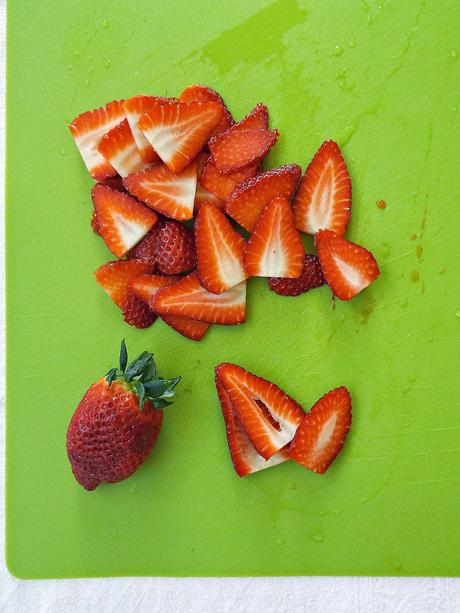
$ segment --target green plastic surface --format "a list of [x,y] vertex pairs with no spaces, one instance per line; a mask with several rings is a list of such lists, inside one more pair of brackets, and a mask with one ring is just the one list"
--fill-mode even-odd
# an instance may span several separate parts
[[[120,575],[301,575],[306,574],[459,575],[460,448],[459,391],[460,291],[458,268],[460,209],[459,151],[460,15],[456,1],[302,2],[291,0],[216,3],[208,0],[154,2],[23,0],[8,4],[7,259],[8,378],[7,405],[7,563],[13,575],[30,578]],[[269,106],[271,123],[282,134],[267,164],[298,163],[304,168],[322,141],[334,137],[343,148],[353,181],[353,215],[348,237],[372,249],[381,267],[381,278],[351,303],[332,302],[327,287],[291,300],[269,293],[264,280],[250,281],[247,324],[236,328],[214,327],[200,344],[185,340],[160,322],[147,331],[135,331],[123,323],[119,312],[93,280],[92,272],[111,255],[90,229],[90,181],[66,126],[79,112],[137,93],[176,95],[192,82],[203,82],[219,90],[238,119],[261,100]],[[331,387],[346,384],[353,395],[353,425],[343,453],[323,477],[290,462],[241,480],[232,470],[213,380],[213,366],[228,359],[277,383],[307,408]],[[167,412],[161,437],[150,458],[131,479],[87,493],[73,480],[65,452],[65,434],[72,412],[90,383],[115,364],[121,337],[126,337],[130,353],[153,349],[165,375],[183,374],[176,404]],[[375,205],[378,198],[387,202],[384,211]]]

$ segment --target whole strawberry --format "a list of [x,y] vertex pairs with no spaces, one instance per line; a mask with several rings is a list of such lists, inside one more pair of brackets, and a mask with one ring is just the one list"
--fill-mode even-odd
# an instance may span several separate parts
[[187,272],[195,268],[196,264],[196,253],[193,232],[176,220],[165,220],[157,223],[154,229],[154,234],[156,239],[155,250],[155,255],[156,263],[160,271],[164,274],[172,275]]
[[144,352],[127,366],[128,359],[125,342],[122,341],[120,355],[120,369],[113,368],[105,376],[91,385],[76,409],[68,427],[66,440],[67,452],[75,479],[87,490],[94,490],[101,482],[110,483],[121,481],[135,472],[148,456],[155,443],[161,428],[163,417],[162,408],[172,403],[168,400],[174,396],[173,389],[181,378],[163,379],[157,375],[155,362],[151,353]]
[[287,296],[297,296],[312,289],[319,287],[325,284],[325,280],[322,271],[318,258],[314,255],[310,254],[305,254],[304,261],[301,277],[297,278],[279,278],[273,277],[268,279],[269,289],[280,295]]

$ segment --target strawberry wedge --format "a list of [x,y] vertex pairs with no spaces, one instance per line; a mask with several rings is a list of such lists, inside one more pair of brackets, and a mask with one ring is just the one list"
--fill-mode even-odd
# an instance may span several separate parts
[[266,156],[277,141],[279,135],[278,131],[271,131],[264,129],[254,129],[242,130],[235,126],[229,130],[212,138],[209,142],[209,148],[214,162],[218,171],[224,173],[237,171],[252,165],[260,163]]
[[321,146],[310,163],[299,185],[294,202],[296,225],[299,230],[314,236],[319,229],[329,229],[340,235],[345,235],[351,212],[351,183],[348,170],[337,143],[333,141],[326,141]]
[[224,213],[212,205],[205,202],[200,209],[195,226],[195,240],[197,251],[199,277],[202,284],[208,292],[220,294],[239,284],[247,278],[244,267],[243,258],[245,242],[242,236],[234,229]]
[[380,273],[378,265],[372,253],[363,247],[345,239],[329,230],[321,230],[314,236],[319,259],[325,279],[335,296],[344,301],[349,300],[366,288],[378,277]]
[[133,136],[135,142],[145,163],[151,163],[159,160],[159,157],[141,131],[138,126],[138,122],[141,117],[148,109],[152,102],[159,100],[166,104],[178,101],[173,98],[169,98],[139,95],[130,98],[124,101],[123,106],[127,120],[131,129]]
[[187,220],[193,217],[194,206],[197,181],[197,169],[195,163],[191,164],[184,170],[178,173],[173,173],[165,164],[159,163],[143,171],[130,175],[124,179],[124,185],[128,192],[152,208],[166,216],[178,220]]
[[135,260],[118,260],[108,262],[97,269],[94,274],[96,281],[109,296],[118,307],[122,308],[130,293],[130,283],[136,278],[140,276],[151,272],[152,267],[149,263]]
[[125,177],[131,173],[141,171],[146,165],[135,142],[134,138],[127,120],[125,119],[119,124],[107,132],[102,138],[98,146],[98,151],[104,158],[117,172],[121,177]]
[[234,123],[232,116],[228,110],[222,97],[214,90],[204,85],[198,84],[188,86],[181,94],[179,98],[180,102],[188,103],[193,102],[213,102],[217,103],[222,107],[223,115],[221,120],[217,126],[215,127],[210,136],[213,136],[229,129]]
[[301,168],[295,164],[289,164],[259,174],[255,177],[246,180],[239,184],[226,200],[226,213],[248,231],[252,231],[264,207],[276,196],[283,196],[290,199],[294,193],[301,174]]
[[222,363],[215,370],[216,376],[227,392],[237,417],[252,444],[260,455],[267,460],[271,458],[291,441],[305,414],[301,406],[282,391],[279,387],[267,380],[257,376],[234,364],[228,363]]
[[171,315],[195,319],[205,323],[225,325],[234,325],[244,323],[246,312],[246,282],[241,283],[227,291],[217,295],[209,292],[202,286],[196,273],[191,273],[176,283],[161,290],[154,299],[153,308],[161,317]]
[[346,387],[339,387],[329,392],[322,397],[303,418],[289,448],[289,455],[293,460],[311,470],[320,474],[325,472],[342,448],[351,424],[352,412],[351,397]]
[[205,164],[201,173],[200,180],[201,185],[219,199],[223,202],[241,182],[257,174],[261,165],[257,163],[235,172],[229,173],[223,173],[219,172],[212,158],[209,158]]
[[166,104],[157,100],[150,105],[147,111],[138,122],[138,126],[162,160],[172,172],[178,173],[188,166],[208,140],[211,133],[223,118],[223,111],[221,105],[215,102],[199,102]]
[[299,234],[295,227],[292,209],[288,200],[283,197],[276,197],[265,207],[246,246],[244,257],[245,268],[249,276],[279,277],[286,278],[298,278],[302,273],[305,251]]
[[104,158],[99,152],[97,148],[103,136],[114,127],[125,119],[123,104],[123,100],[111,102],[104,106],[94,110],[85,112],[76,117],[69,126],[70,131],[82,158],[92,178],[96,180],[101,180],[116,175],[116,171]]
[[227,440],[231,458],[234,468],[237,474],[242,477],[279,464],[289,459],[289,455],[287,451],[283,449],[273,455],[268,461],[259,454],[254,447],[245,432],[238,418],[234,409],[229,395],[217,376],[215,382],[217,391],[221,406],[226,429]]
[[191,340],[197,341],[201,340],[211,325],[200,321],[178,316],[166,315],[160,317],[167,325],[183,336]]
[[269,120],[268,110],[267,106],[261,103],[258,103],[251,112],[236,124],[233,126],[232,131],[241,130],[264,129],[268,129],[268,118]]
[[126,194],[105,185],[97,184],[92,188],[92,196],[99,233],[112,253],[121,259],[134,245],[140,241],[155,224],[158,218],[154,212]]

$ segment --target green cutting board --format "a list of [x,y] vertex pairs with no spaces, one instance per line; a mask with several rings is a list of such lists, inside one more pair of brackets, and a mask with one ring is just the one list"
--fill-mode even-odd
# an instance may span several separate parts
[[[458,273],[460,217],[459,143],[460,139],[460,14],[457,1],[369,2],[304,1],[194,2],[21,0],[8,5],[7,198],[7,563],[13,575],[25,578],[124,575],[460,575],[460,412],[459,400],[460,286]],[[326,287],[291,300],[269,293],[264,279],[249,282],[247,324],[235,328],[213,327],[200,344],[184,339],[160,322],[144,332],[131,329],[93,279],[92,272],[111,255],[90,229],[90,181],[65,125],[77,114],[111,100],[140,93],[176,95],[189,83],[204,82],[220,91],[237,119],[262,100],[269,106],[272,126],[280,129],[280,138],[267,163],[271,166],[292,162],[305,166],[323,140],[335,138],[343,149],[353,181],[353,216],[348,237],[371,248],[382,268],[379,280],[350,303],[333,302]],[[213,366],[231,360],[280,385],[307,409],[327,390],[345,383],[353,395],[353,425],[343,453],[323,477],[290,462],[241,480],[234,474],[227,450],[223,422],[213,383]],[[122,336],[131,351],[153,350],[165,375],[183,375],[176,404],[168,409],[162,434],[150,458],[132,478],[86,493],[73,479],[65,452],[65,431],[73,411],[89,384],[114,365]],[[386,201],[386,210],[375,205],[378,199]]]

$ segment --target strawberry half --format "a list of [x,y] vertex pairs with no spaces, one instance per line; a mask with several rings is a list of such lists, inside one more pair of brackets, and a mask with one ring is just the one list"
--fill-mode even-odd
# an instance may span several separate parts
[[294,202],[296,225],[299,230],[314,236],[319,229],[329,229],[340,235],[345,235],[351,212],[351,183],[348,170],[337,143],[333,141],[326,141],[321,146],[308,166],[304,176],[301,180]]
[[209,142],[209,149],[216,167],[219,172],[234,172],[258,163],[265,157],[276,142],[279,135],[278,131],[269,131],[264,129],[248,130],[242,130],[234,127],[227,131],[212,138]]
[[162,102],[156,101],[150,105],[148,110],[139,120],[138,125],[144,135],[160,157],[172,172],[178,173],[188,166],[200,151],[212,132],[222,119],[223,115],[222,107],[217,102],[199,102],[166,104]]
[[286,394],[277,386],[269,381],[251,373],[237,365],[229,363],[223,363],[215,368],[216,375],[228,394],[234,410],[245,432],[258,453],[267,460],[289,443],[292,439],[305,414],[301,406]]
[[135,244],[141,240],[157,221],[157,214],[126,194],[101,184],[96,184],[92,190],[92,197],[98,224],[99,232],[110,251],[119,258],[123,257]]
[[96,180],[101,180],[115,175],[116,171],[102,156],[97,149],[102,136],[125,119],[123,104],[123,100],[119,100],[111,102],[104,106],[97,109],[85,112],[76,117],[69,126],[70,131],[82,158],[92,178]]
[[237,285],[246,279],[247,275],[244,269],[243,258],[245,242],[243,238],[233,227],[223,212],[210,204],[202,204],[195,225],[195,239],[198,263],[198,273],[202,284],[208,292],[219,294]]
[[117,172],[121,177],[125,177],[131,173],[140,171],[145,167],[145,163],[135,142],[134,138],[127,120],[125,119],[120,123],[105,134],[102,138],[98,146],[98,151],[105,159]]
[[198,84],[193,84],[184,89],[179,98],[180,102],[188,103],[193,102],[216,102],[222,107],[223,115],[222,119],[212,132],[210,136],[213,136],[229,129],[234,123],[232,116],[228,110],[222,97],[214,90],[204,85]]
[[159,212],[171,218],[179,220],[186,220],[193,218],[193,213],[197,180],[197,171],[196,164],[191,164],[184,170],[179,173],[172,172],[165,164],[160,163],[141,172],[132,174],[124,179],[124,184],[129,193]]
[[[204,165],[200,178],[200,182],[203,187],[214,195],[223,202],[229,196],[239,183],[257,174],[260,167],[259,162],[239,171],[228,173],[219,172],[211,156]],[[217,208],[223,208],[221,206]]]
[[202,286],[196,273],[191,273],[173,285],[166,287],[158,293],[154,300],[153,305],[154,310],[163,317],[171,315],[189,318],[204,322],[225,325],[234,325],[244,323],[246,308],[246,281],[219,295],[210,293]]
[[295,190],[301,174],[301,167],[295,164],[289,164],[268,171],[246,180],[239,184],[226,200],[226,212],[236,221],[248,231],[252,231],[264,207],[276,196],[283,196],[290,199]]
[[335,296],[342,300],[349,300],[368,286],[378,277],[380,273],[378,265],[372,253],[363,247],[349,241],[329,230],[320,230],[315,236],[315,242],[320,262],[325,279]]
[[305,253],[301,238],[295,227],[292,209],[288,200],[284,197],[275,197],[263,210],[261,215],[246,246],[244,256],[244,265],[249,276],[279,277],[288,278],[299,278],[302,272]]
[[123,106],[127,120],[131,129],[134,140],[145,163],[150,163],[157,161],[159,158],[155,151],[138,127],[138,122],[141,117],[148,109],[151,104],[157,100],[167,103],[173,103],[178,101],[172,98],[168,98],[149,96],[138,95],[124,101]]
[[248,475],[281,463],[289,459],[289,455],[287,451],[283,449],[273,455],[268,461],[259,454],[254,447],[245,432],[238,418],[234,409],[229,395],[220,381],[217,376],[215,382],[218,395],[220,402],[225,423],[228,445],[233,465],[236,472],[241,478]]
[[313,471],[321,474],[325,472],[342,448],[351,424],[352,412],[351,397],[346,387],[339,387],[329,392],[316,402],[310,411],[303,418],[292,441],[289,450],[290,457],[300,464]]
[[151,272],[152,266],[147,262],[132,260],[119,260],[108,262],[97,269],[94,274],[95,278],[97,282],[113,301],[116,305],[122,308],[130,293],[129,287],[132,280],[140,276]]

